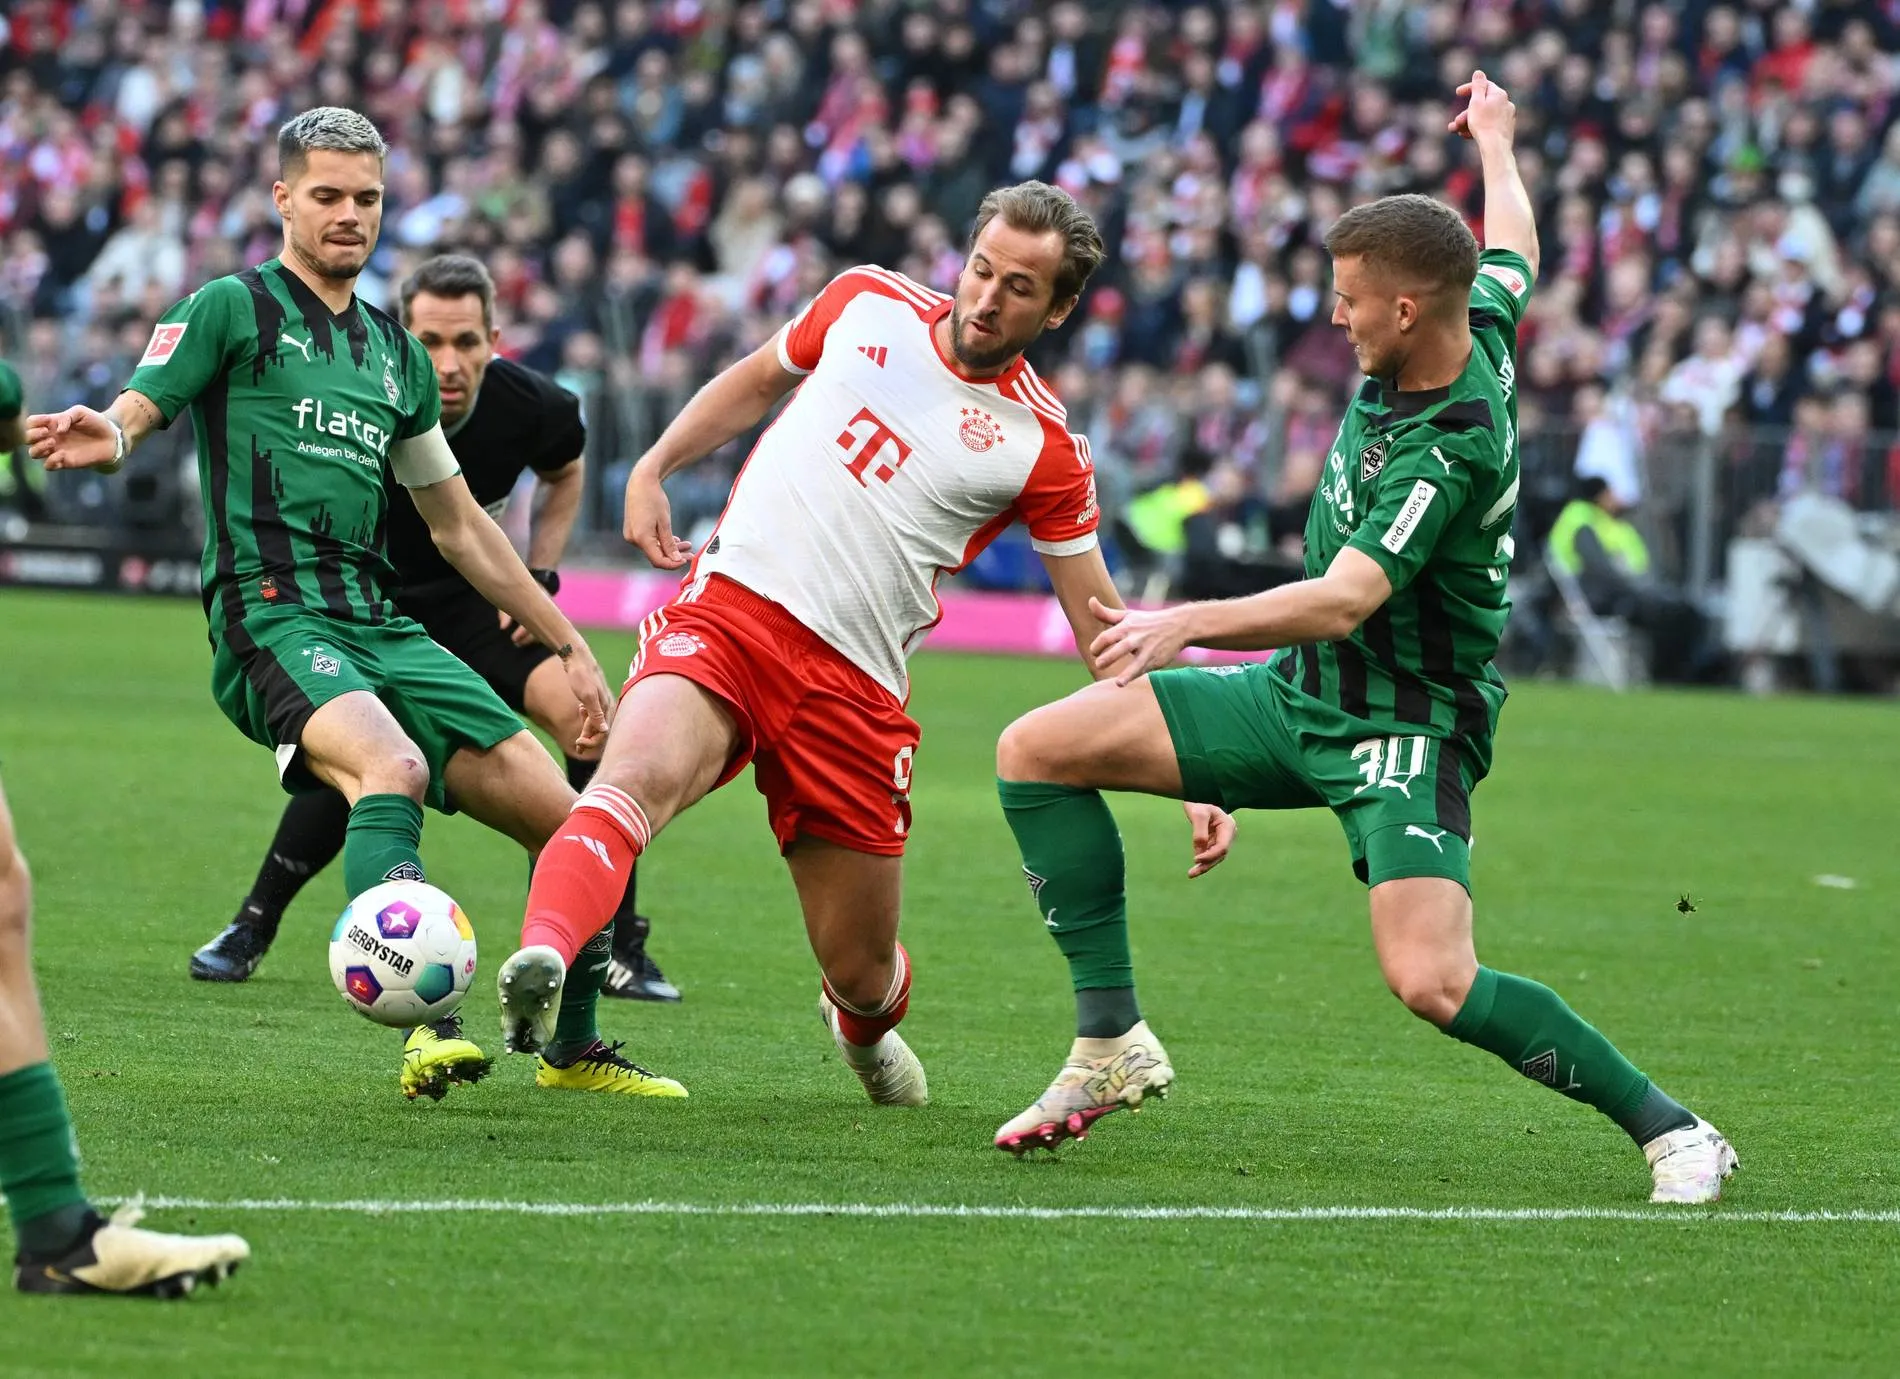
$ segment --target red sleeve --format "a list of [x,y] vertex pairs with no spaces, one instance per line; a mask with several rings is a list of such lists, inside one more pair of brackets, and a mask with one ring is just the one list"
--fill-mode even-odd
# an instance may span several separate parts
[[1064,556],[1080,554],[1096,546],[1100,513],[1091,454],[1086,438],[1067,431],[1045,413],[1038,411],[1045,444],[1014,507],[1029,529],[1034,549],[1045,555]]
[[855,268],[839,274],[807,305],[805,309],[782,329],[778,337],[778,355],[781,365],[791,372],[807,375],[818,366],[827,333],[851,299],[865,291],[877,290],[877,283],[864,270]]

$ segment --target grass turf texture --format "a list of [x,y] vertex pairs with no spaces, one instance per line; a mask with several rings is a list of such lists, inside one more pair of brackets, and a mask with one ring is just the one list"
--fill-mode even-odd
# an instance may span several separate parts
[[[1613,1126],[1419,1024],[1383,991],[1342,837],[1327,815],[1244,816],[1236,856],[1190,886],[1186,826],[1169,803],[1120,799],[1144,1009],[1167,1042],[1181,1079],[1161,1109],[1113,1117],[1055,1161],[1017,1163],[989,1147],[994,1127],[1043,1089],[1072,1028],[1065,971],[1031,909],[992,786],[992,741],[1009,718],[1078,684],[1074,665],[924,655],[912,709],[924,726],[904,923],[919,982],[906,1032],[931,1073],[932,1105],[920,1113],[870,1108],[815,1019],[816,974],[756,795],[740,781],[668,830],[642,875],[656,955],[688,993],[682,1008],[603,1003],[608,1034],[692,1089],[684,1104],[536,1092],[525,1059],[436,1106],[397,1094],[398,1038],[348,1013],[327,979],[324,943],[344,899],[338,867],[308,888],[255,980],[239,988],[189,983],[185,958],[226,920],[248,884],[280,803],[267,754],[240,739],[209,702],[202,624],[193,604],[0,594],[0,765],[38,885],[36,949],[55,1058],[74,1108],[92,1192],[208,1199],[960,1204],[977,1206],[1460,1207],[1648,1210],[1641,1156]],[[245,1232],[257,1258],[229,1287],[182,1306],[0,1297],[0,1375],[667,1373],[1314,1374],[1891,1373],[1900,1224],[1701,1220],[1056,1220],[179,1210],[155,1212],[154,1227]],[[1533,684],[1508,705],[1496,772],[1475,798],[1480,952],[1490,963],[1550,982],[1666,1087],[1733,1136],[1745,1166],[1715,1213],[1900,1207],[1890,1092],[1880,1077],[1894,1031],[1900,742],[1886,704],[1584,691]],[[495,1046],[489,982],[516,931],[525,881],[519,852],[468,821],[430,815],[423,848],[431,873],[474,917],[483,952],[469,1026]],[[596,648],[610,665],[629,647],[603,634]],[[1817,887],[1818,873],[1854,877],[1855,890]]]

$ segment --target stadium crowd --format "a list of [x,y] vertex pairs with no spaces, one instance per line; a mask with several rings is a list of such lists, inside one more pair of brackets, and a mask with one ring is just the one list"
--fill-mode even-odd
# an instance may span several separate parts
[[[313,103],[350,104],[375,118],[392,145],[383,243],[362,290],[386,301],[409,265],[441,247],[482,254],[499,282],[503,351],[559,377],[587,401],[596,483],[588,511],[597,529],[616,526],[618,475],[698,382],[766,337],[843,265],[874,260],[947,290],[976,200],[993,183],[1040,176],[1072,191],[1101,221],[1111,253],[1078,313],[1032,355],[1091,438],[1109,511],[1140,516],[1143,542],[1178,550],[1185,517],[1229,518],[1227,553],[1293,546],[1354,366],[1330,313],[1323,229],[1353,201],[1402,189],[1437,193],[1477,215],[1477,162],[1444,130],[1453,86],[1483,66],[1517,101],[1521,164],[1538,203],[1545,263],[1519,366],[1527,520],[1548,526],[1576,473],[1602,477],[1619,502],[1680,513],[1695,444],[1720,446],[1725,530],[1739,529],[1757,502],[1808,487],[1887,509],[1900,488],[1900,103],[1900,4],[1892,0],[1530,0],[1284,0],[1215,4],[1031,4],[1024,0],[177,0],[173,3],[14,0],[0,24],[0,351],[19,362],[34,406],[103,401],[127,374],[158,312],[188,289],[276,252],[271,133],[283,118]],[[716,511],[744,445],[676,481],[686,522]]]

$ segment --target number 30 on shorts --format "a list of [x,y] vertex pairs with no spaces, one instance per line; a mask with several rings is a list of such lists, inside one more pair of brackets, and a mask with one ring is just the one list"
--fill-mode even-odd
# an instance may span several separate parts
[[1382,738],[1367,738],[1357,743],[1350,754],[1365,782],[1354,790],[1354,796],[1374,788],[1392,788],[1409,798],[1409,784],[1425,770],[1428,752],[1428,739],[1422,736],[1390,736]]

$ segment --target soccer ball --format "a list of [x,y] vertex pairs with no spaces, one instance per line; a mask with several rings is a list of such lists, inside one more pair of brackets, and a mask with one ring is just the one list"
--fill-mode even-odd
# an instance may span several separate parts
[[330,945],[330,969],[338,991],[352,1008],[376,1023],[401,1029],[442,1019],[456,1009],[467,992],[476,968],[476,943],[472,927],[456,902],[440,889],[417,881],[390,881],[374,887],[353,899],[335,924]]

